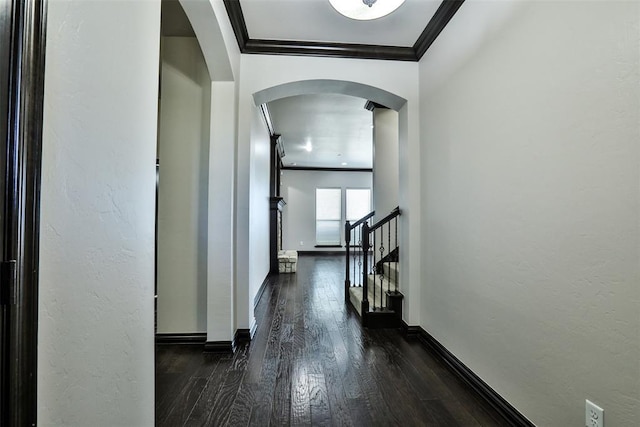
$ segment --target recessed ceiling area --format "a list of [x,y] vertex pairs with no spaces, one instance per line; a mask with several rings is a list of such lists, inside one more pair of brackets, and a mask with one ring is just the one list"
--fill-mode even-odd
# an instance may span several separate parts
[[435,13],[442,1],[436,0],[407,0],[394,12],[384,17],[369,21],[359,21],[347,18],[336,11],[327,0],[242,0],[241,4],[249,37],[253,39],[276,40],[296,40],[322,42],[368,44],[388,46],[412,46],[422,32],[426,24]]
[[419,61],[466,0],[406,0],[396,11],[377,19],[361,21],[344,16],[335,9],[328,0],[223,0],[231,24],[241,53],[246,54],[315,56],[404,61]]
[[289,97],[270,102],[267,105],[273,127],[274,133],[281,135],[286,157],[282,159],[284,167],[345,168],[373,168],[373,113],[363,107],[367,101],[361,98],[335,94],[315,94]]

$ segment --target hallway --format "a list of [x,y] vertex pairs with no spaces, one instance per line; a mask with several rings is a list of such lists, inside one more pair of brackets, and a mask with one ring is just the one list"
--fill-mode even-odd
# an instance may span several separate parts
[[205,354],[199,345],[156,345],[156,426],[328,425],[333,426],[506,426],[499,418],[417,342],[406,341],[397,330],[362,330],[355,314],[345,308],[343,292],[343,258],[339,256],[300,256],[297,274],[275,276],[268,285],[256,309],[258,328],[253,341],[232,354]]

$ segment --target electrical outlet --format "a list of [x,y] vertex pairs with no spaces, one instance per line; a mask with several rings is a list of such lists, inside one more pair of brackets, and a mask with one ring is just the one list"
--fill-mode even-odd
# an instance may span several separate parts
[[302,241],[300,241],[300,246],[304,246],[304,242]]
[[585,426],[588,427],[604,427],[604,410],[592,402],[586,399]]

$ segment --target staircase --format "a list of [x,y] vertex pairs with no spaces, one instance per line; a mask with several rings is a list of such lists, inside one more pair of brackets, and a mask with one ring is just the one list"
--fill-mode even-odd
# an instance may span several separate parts
[[361,319],[363,326],[371,328],[397,328],[401,326],[402,318],[402,306],[403,296],[399,289],[399,247],[397,237],[399,209],[397,207],[392,213],[372,226],[368,224],[375,212],[373,212],[352,224],[347,222],[345,226],[346,256],[345,302],[351,305]]
[[363,286],[353,286],[349,288],[349,302],[363,321],[364,326],[372,328],[397,328],[401,326],[402,312],[402,305],[403,295],[398,291],[399,263],[397,262],[384,263],[382,274],[369,274],[367,277],[368,284],[367,288],[369,309],[364,317],[362,314],[363,306]]

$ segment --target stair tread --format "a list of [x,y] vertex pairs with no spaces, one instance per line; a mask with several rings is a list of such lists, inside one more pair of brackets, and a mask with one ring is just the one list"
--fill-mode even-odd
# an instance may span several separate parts
[[392,262],[388,263],[384,263],[383,266],[383,271],[385,276],[391,277],[396,278],[394,277],[399,277],[399,262]]
[[[379,289],[382,285],[383,290],[389,290],[394,291],[396,288],[396,284],[395,279],[386,276],[378,275],[368,275],[368,285],[370,289],[374,283]],[[399,285],[398,288],[399,290]]]
[[[349,291],[351,303],[361,316],[361,305],[363,297],[363,287],[359,286],[350,287]],[[381,286],[377,286],[375,298],[376,302],[376,307],[380,307],[382,305],[381,301],[385,301],[385,295],[386,289],[381,292],[380,287]],[[368,298],[371,309],[369,310],[373,312],[373,299],[374,301],[373,287],[369,285],[368,290]],[[392,288],[391,290],[392,294],[394,291]]]

